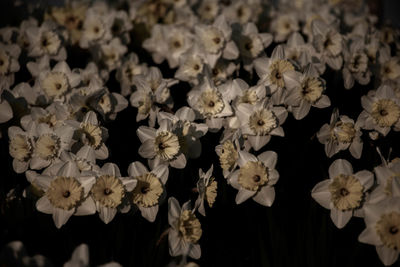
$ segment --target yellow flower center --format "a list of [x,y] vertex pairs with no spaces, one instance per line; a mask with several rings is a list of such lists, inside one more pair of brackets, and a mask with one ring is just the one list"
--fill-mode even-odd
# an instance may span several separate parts
[[99,201],[101,205],[106,207],[115,208],[121,204],[122,199],[125,195],[125,190],[120,180],[113,176],[107,175],[103,175],[98,178],[92,188],[91,193],[95,201]]
[[102,143],[102,131],[100,127],[96,125],[93,125],[89,123],[82,123],[81,128],[82,134],[81,139],[84,144],[91,146],[96,149],[100,147]]
[[219,113],[223,110],[224,106],[223,99],[222,101],[222,96],[218,91],[214,90],[206,90],[201,94],[198,105],[198,109],[199,111],[202,115],[207,117],[215,115]]
[[332,138],[337,141],[341,143],[351,143],[356,133],[356,131],[354,127],[354,124],[349,122],[345,123],[341,121],[338,121],[333,129],[331,133]]
[[329,186],[329,190],[331,194],[331,199],[333,203],[336,208],[342,211],[351,210],[359,207],[363,198],[363,187],[357,178],[351,175],[341,174],[334,178],[332,182]]
[[261,162],[254,162],[250,161],[240,168],[238,180],[239,184],[244,188],[248,190],[255,191],[257,191],[259,188],[267,183],[269,179],[268,174],[268,168]]
[[9,148],[9,152],[12,157],[20,161],[27,161],[30,157],[32,153],[32,146],[30,142],[27,138],[26,136],[19,134],[10,140]]
[[257,135],[265,135],[269,134],[272,130],[278,127],[278,123],[275,114],[271,111],[267,109],[262,109],[257,111],[256,111],[250,116],[249,121],[249,126],[252,131]]
[[47,96],[52,97],[58,97],[62,95],[68,91],[69,89],[69,85],[67,76],[64,73],[60,72],[51,72],[47,74],[47,76],[41,81],[41,85],[43,89]]
[[235,147],[231,140],[230,142],[230,140],[224,142],[222,147],[220,156],[219,157],[220,164],[222,169],[224,170],[228,170],[233,167],[235,163],[238,158],[238,152]]
[[321,97],[323,90],[323,85],[321,80],[317,78],[313,77],[308,77],[302,82],[301,87],[301,95],[307,102],[311,103],[315,103]]
[[376,123],[377,124],[381,127],[389,127],[395,124],[398,120],[400,116],[400,107],[393,101],[389,99],[381,99],[375,102],[374,102],[372,106],[372,110],[371,114]]
[[36,142],[36,152],[41,159],[49,160],[54,158],[57,157],[59,151],[61,146],[61,142],[59,138],[56,135],[52,134],[45,134],[40,136],[38,140]]
[[156,154],[164,160],[167,161],[174,159],[176,157],[180,150],[180,146],[178,136],[168,131],[164,131],[164,132],[159,133],[155,139],[155,150]]
[[51,181],[50,186],[46,192],[46,195],[52,205],[58,208],[64,209],[65,210],[69,210],[77,206],[83,199],[83,188],[80,184],[75,178],[71,177],[58,177]]
[[213,179],[215,178],[211,177],[208,186],[206,187],[206,191],[205,193],[207,202],[210,208],[211,207],[212,207],[215,201],[217,194],[217,182]]
[[384,245],[389,248],[394,249],[398,251],[400,248],[400,214],[397,212],[392,212],[385,214],[384,213],[376,224],[376,229],[377,233],[381,240]]
[[200,222],[193,213],[189,210],[186,210],[181,213],[178,223],[178,228],[180,233],[185,241],[191,243],[197,243],[200,238],[202,234],[202,231]]
[[133,192],[133,203],[139,206],[144,207],[150,207],[154,206],[158,204],[159,198],[162,195],[163,191],[162,185],[160,181],[154,174],[150,173],[145,174],[134,178],[138,181],[136,186]]
[[279,87],[279,88],[283,88],[285,85],[284,79],[283,78],[283,74],[288,71],[294,70],[294,67],[289,61],[285,60],[276,60],[276,61],[272,63],[269,69],[270,76],[269,78],[272,84],[273,84]]

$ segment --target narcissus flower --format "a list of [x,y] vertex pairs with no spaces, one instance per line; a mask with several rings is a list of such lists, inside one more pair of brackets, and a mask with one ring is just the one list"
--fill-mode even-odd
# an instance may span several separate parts
[[240,168],[231,174],[228,178],[231,185],[239,191],[236,196],[236,203],[240,204],[250,198],[251,198],[258,203],[264,206],[270,206],[273,204],[275,197],[275,191],[273,186],[279,180],[279,174],[276,170],[275,167],[277,160],[277,154],[272,151],[266,151],[262,153],[257,157],[245,151],[240,151],[239,153],[238,164]]
[[338,228],[342,228],[346,225],[353,215],[358,216],[362,216],[361,209],[366,196],[366,191],[370,189],[374,182],[374,176],[371,172],[364,170],[358,172],[354,174],[351,164],[347,161],[343,159],[338,159],[333,162],[329,168],[329,179],[323,181],[317,184],[312,190],[311,196],[323,207],[331,210],[330,215],[333,222]]
[[171,226],[168,233],[169,247],[169,251],[171,256],[187,255],[192,258],[197,259],[201,257],[201,251],[200,246],[198,242],[202,235],[202,230],[200,222],[196,217],[194,213],[190,209],[190,201],[186,202],[181,208],[178,202],[174,197],[170,197],[168,201],[168,206],[169,210],[168,215],[168,221]]
[[164,186],[168,178],[169,171],[168,166],[164,165],[160,165],[149,171],[143,164],[138,161],[133,162],[129,165],[128,172],[129,176],[133,177],[137,180],[137,184],[135,188],[132,193],[132,201],[138,208],[141,212],[142,216],[149,221],[152,222],[154,221],[158,212],[160,203],[165,199],[165,188]]
[[72,215],[85,215],[94,214],[96,210],[95,204],[91,197],[87,197],[92,186],[95,181],[95,177],[82,175],[79,171],[75,163],[71,162],[67,162],[63,163],[57,164],[49,168],[40,175],[34,178],[33,182],[46,193],[36,202],[36,208],[43,213],[52,214],[55,225],[58,228],[65,224]]
[[399,196],[394,198],[389,198],[375,204],[366,204],[364,207],[366,228],[360,235],[358,239],[360,242],[370,244],[375,246],[379,257],[384,265],[388,266],[393,264],[398,258],[400,246],[400,200]]

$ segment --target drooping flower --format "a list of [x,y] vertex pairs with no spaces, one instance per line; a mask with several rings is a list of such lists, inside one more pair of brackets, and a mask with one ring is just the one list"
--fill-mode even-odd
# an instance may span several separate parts
[[200,258],[201,254],[201,250],[198,242],[202,235],[202,230],[200,222],[196,217],[194,213],[190,209],[190,201],[186,202],[181,208],[178,202],[174,197],[170,197],[168,201],[168,206],[169,210],[168,215],[168,221],[171,226],[168,233],[169,247],[169,251],[171,256],[187,255],[192,258],[196,259]]
[[210,168],[205,174],[200,168],[199,171],[199,179],[197,183],[198,198],[196,200],[194,209],[200,211],[198,212],[204,216],[206,216],[204,202],[207,202],[208,206],[211,208],[213,205],[215,201],[217,194],[217,181],[215,181],[215,177],[212,177],[213,168],[212,164]]

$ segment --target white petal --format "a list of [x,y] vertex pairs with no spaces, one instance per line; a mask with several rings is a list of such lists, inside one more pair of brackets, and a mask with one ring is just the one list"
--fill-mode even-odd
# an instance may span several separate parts
[[239,154],[238,163],[240,167],[244,166],[247,162],[252,161],[252,162],[256,162],[258,161],[257,157],[250,153],[245,151],[239,151]]
[[331,102],[328,96],[324,95],[322,95],[320,99],[312,106],[314,106],[318,108],[325,108],[330,106],[331,104]]
[[85,199],[85,201],[79,206],[78,206],[76,211],[74,215],[78,216],[82,216],[91,215],[96,213],[96,206],[94,201],[91,196]]
[[139,161],[135,161],[130,164],[128,168],[128,172],[129,176],[136,177],[140,176],[149,172],[147,168],[140,162]]
[[173,226],[175,222],[180,215],[181,209],[179,202],[173,197],[170,197],[168,200],[168,221],[171,226]]
[[368,190],[374,183],[374,176],[372,172],[364,170],[363,170],[361,171],[360,171],[353,175],[360,181],[360,182],[363,187],[364,187],[364,191]]
[[66,210],[58,208],[54,208],[53,213],[53,217],[52,215],[55,224],[57,228],[61,228],[68,220],[72,215],[74,213],[75,209]]
[[399,252],[393,249],[383,246],[377,246],[376,249],[377,252],[379,257],[383,263],[384,265],[389,266],[393,264],[398,258]]
[[141,211],[141,215],[147,220],[150,222],[154,222],[156,218],[156,216],[158,212],[159,206],[157,205],[150,207],[140,207],[139,205],[139,210]]
[[322,206],[327,209],[330,209],[331,201],[331,194],[329,190],[329,184],[332,182],[328,179],[318,183],[312,190],[311,194],[314,199]]
[[138,152],[140,156],[144,158],[151,159],[155,157],[156,155],[155,151],[154,150],[154,140],[152,139],[148,139],[140,146]]
[[341,174],[348,175],[349,175],[353,174],[353,170],[351,165],[347,160],[341,159],[337,159],[330,165],[329,170],[329,177],[332,179]]
[[145,126],[140,126],[137,130],[137,134],[139,138],[142,143],[150,139],[154,139],[156,135],[156,129]]
[[38,211],[48,214],[52,214],[53,212],[54,207],[53,206],[50,202],[46,196],[42,196],[36,203],[36,207]]
[[273,187],[267,186],[263,186],[260,191],[256,193],[257,194],[253,196],[253,200],[262,205],[269,207],[273,204],[275,197],[275,191]]
[[242,203],[251,197],[253,197],[255,195],[256,191],[252,191],[242,188],[240,188],[236,196],[236,200],[235,198],[236,204],[240,204]]
[[189,256],[194,259],[199,259],[201,256],[201,249],[199,244],[190,244]]
[[116,177],[121,177],[120,171],[117,165],[113,163],[105,163],[101,169],[101,173],[102,172],[105,174]]
[[349,150],[351,154],[354,158],[358,159],[360,158],[362,154],[363,144],[360,138],[355,138],[349,148]]
[[270,135],[260,136],[262,135],[258,135],[254,136],[248,136],[248,140],[255,151],[257,151],[259,150],[266,145],[269,141],[271,137]]
[[76,164],[77,163],[71,162],[73,161],[68,161],[60,168],[57,174],[58,176],[69,177],[78,177],[80,173],[79,174],[79,170]]
[[167,181],[169,173],[169,169],[167,165],[158,165],[160,166],[156,166],[151,172],[159,178],[164,185]]
[[271,169],[274,169],[277,162],[277,153],[273,151],[266,151],[264,152],[258,156],[258,159],[263,162],[265,166]]
[[340,229],[344,227],[352,217],[352,211],[341,211],[335,208],[332,208],[331,211],[330,216],[333,222],[336,226],[336,227]]
[[99,210],[99,216],[102,221],[106,224],[108,224],[115,216],[117,212],[117,210],[116,208],[112,208],[103,206],[101,206]]
[[0,103],[0,123],[2,123],[6,122],[12,118],[13,116],[13,112],[11,107],[7,101],[4,101]]
[[359,236],[358,238],[359,242],[377,246],[381,245],[382,243],[379,237],[376,232],[375,225],[373,226],[367,226]]
[[182,152],[176,159],[170,162],[170,166],[174,168],[181,169],[185,168],[186,164],[186,158],[184,154]]

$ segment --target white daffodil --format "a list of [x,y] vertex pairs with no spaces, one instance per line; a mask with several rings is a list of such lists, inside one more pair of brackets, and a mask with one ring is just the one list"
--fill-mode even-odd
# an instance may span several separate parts
[[180,57],[187,51],[188,51],[193,44],[193,37],[191,33],[184,27],[172,25],[164,25],[156,24],[152,29],[151,33],[151,37],[143,42],[143,47],[147,50],[152,53],[153,61],[159,64],[165,59],[167,59],[170,68],[174,68],[178,66]]
[[239,190],[236,196],[236,204],[240,204],[250,198],[262,205],[270,207],[273,203],[275,198],[275,191],[273,186],[275,185],[279,178],[279,174],[275,168],[277,160],[277,154],[272,151],[266,151],[257,156],[257,157],[245,151],[239,151],[238,164],[240,168],[231,174],[228,178],[230,183],[235,189]]
[[57,27],[56,23],[50,20],[46,20],[40,27],[35,26],[31,26],[27,28],[25,32],[27,36],[29,44],[29,56],[34,57],[41,57],[47,55],[52,59],[57,61],[61,61],[66,60],[67,56],[66,51],[62,44],[62,40],[61,36],[57,31],[56,27]]
[[270,33],[259,33],[258,29],[254,23],[247,23],[242,26],[237,24],[233,24],[233,31],[232,38],[236,43],[239,49],[241,58],[243,62],[245,70],[250,72],[253,66],[253,61],[258,57],[264,54],[264,49],[268,47],[272,43],[273,37]]
[[219,59],[214,67],[211,71],[212,79],[217,86],[221,85],[229,79],[230,79],[234,72],[239,70],[239,64],[234,64],[236,63],[227,60]]
[[222,10],[222,12],[230,23],[237,23],[244,24],[249,22],[253,22],[256,23],[257,21],[258,16],[261,10],[261,5],[260,1],[245,1],[235,0],[231,2],[231,4],[226,7]]
[[400,61],[398,57],[392,57],[391,55],[391,51],[390,47],[386,46],[379,48],[379,59],[380,71],[379,69],[380,78],[383,82],[386,81],[394,81],[400,77]]
[[14,44],[7,45],[0,42],[0,93],[5,89],[9,89],[14,83],[14,74],[20,70],[20,66],[18,60],[21,50],[19,46]]
[[287,59],[294,62],[303,69],[312,62],[313,66],[317,69],[319,74],[322,74],[325,70],[325,63],[321,63],[312,44],[305,42],[303,36],[297,32],[293,32],[288,38],[287,42],[284,45],[284,52]]
[[393,127],[395,131],[400,131],[400,99],[396,95],[393,88],[386,85],[381,85],[376,91],[374,90],[369,91],[367,96],[361,96],[361,103],[364,109],[361,113],[359,117],[360,122],[363,128],[369,130],[376,130],[384,136],[386,136],[392,127]]
[[114,121],[118,113],[123,110],[128,106],[128,102],[125,97],[118,93],[114,92],[110,93],[107,88],[101,88],[101,90],[96,91],[92,94],[87,97],[87,102],[89,105],[91,107],[101,114],[103,118],[107,118]]
[[343,51],[344,61],[344,65],[342,71],[343,78],[344,82],[344,86],[347,90],[353,87],[355,81],[362,85],[367,85],[370,81],[371,72],[368,67],[369,59],[367,53],[363,52],[365,51],[364,44],[361,42],[356,40],[351,43],[348,48],[346,46]]
[[16,173],[22,173],[27,170],[34,152],[34,137],[36,124],[31,123],[25,126],[24,130],[16,126],[12,126],[8,128],[9,146],[9,152],[13,160],[12,164],[13,168]]
[[99,216],[102,221],[107,224],[114,218],[117,212],[119,207],[123,206],[123,200],[128,192],[132,191],[134,189],[138,182],[136,179],[121,177],[120,171],[117,165],[112,163],[106,163],[96,174],[96,180],[92,187],[90,191],[91,196],[95,202],[97,211],[99,212]]
[[317,52],[320,53],[321,61],[326,63],[330,67],[335,70],[339,70],[342,66],[343,60],[342,56],[343,44],[343,39],[342,35],[333,28],[333,26],[328,25],[320,19],[315,19],[312,23],[312,28],[313,38],[312,42]]
[[78,43],[81,37],[82,33],[82,27],[86,12],[88,7],[87,4],[76,1],[72,1],[64,4],[66,6],[53,6],[50,11],[50,17],[60,25],[64,26],[67,30],[69,34],[69,41],[74,45]]
[[159,206],[166,196],[165,185],[167,181],[169,173],[168,165],[159,165],[150,171],[141,163],[139,161],[135,161],[130,164],[128,168],[128,172],[129,176],[137,180],[137,184],[135,188],[132,193],[132,201],[138,208],[141,212],[141,214],[147,221],[154,222],[159,209]]
[[142,144],[139,148],[139,154],[144,158],[148,158],[150,167],[154,168],[160,164],[168,164],[172,167],[180,169],[184,168],[186,165],[186,158],[184,153],[183,155],[181,148],[178,135],[175,132],[172,127],[172,122],[166,119],[159,122],[160,125],[158,129],[153,128],[145,126],[140,126],[137,130],[137,134]]
[[188,256],[194,259],[200,258],[201,254],[201,250],[200,246],[198,242],[202,234],[202,230],[200,222],[190,208],[190,201],[183,204],[182,209],[178,202],[173,196],[168,199],[168,221],[171,226],[168,233],[169,247],[169,251],[170,255],[174,257],[182,255],[184,256]]
[[206,216],[204,202],[207,202],[208,206],[211,208],[213,205],[216,199],[217,195],[217,181],[215,181],[215,177],[212,177],[213,168],[212,164],[210,168],[205,174],[200,168],[199,171],[199,179],[197,183],[197,190],[199,195],[195,203],[194,210],[198,210],[201,215]]
[[65,125],[52,129],[46,123],[41,123],[36,126],[35,141],[33,145],[33,151],[32,158],[30,164],[30,168],[33,169],[38,170],[48,166],[52,163],[59,159],[59,157],[62,151],[69,150],[71,146],[71,142],[74,130],[71,126]]
[[205,0],[200,3],[200,5],[196,11],[200,18],[204,21],[211,21],[218,16],[218,14],[220,10],[220,3],[212,0]]
[[400,158],[396,158],[389,162],[383,159],[383,163],[379,166],[375,167],[374,170],[377,180],[377,185],[371,193],[368,198],[367,203],[370,204],[375,204],[388,198],[396,197],[400,197]]
[[83,146],[87,146],[94,150],[94,154],[97,159],[104,159],[108,158],[109,152],[105,142],[108,137],[108,131],[105,127],[100,126],[96,115],[93,111],[88,111],[85,115],[82,120],[82,122],[72,121],[68,121],[68,124],[74,128],[76,132],[76,138],[80,141],[74,144],[75,150],[80,150]]
[[68,110],[68,106],[60,102],[53,102],[48,106],[44,109],[39,107],[32,107],[29,115],[26,115],[21,118],[21,123],[22,127],[26,128],[32,122],[37,124],[44,123],[48,125],[51,128],[57,127],[63,125],[64,123],[71,115]]
[[216,146],[215,150],[219,158],[220,166],[222,168],[224,177],[227,178],[232,171],[236,168],[239,155],[239,151],[240,147],[238,141],[234,140],[226,139],[228,140],[223,141],[220,145]]
[[116,74],[116,78],[120,84],[121,88],[121,93],[124,97],[132,93],[132,88],[134,85],[134,78],[136,75],[145,74],[147,73],[147,66],[144,64],[139,64],[139,60],[137,55],[136,54],[132,52],[125,57],[124,58],[121,65],[117,70]]
[[298,85],[294,82],[290,85],[294,87],[287,86],[287,93],[285,103],[291,106],[291,111],[294,117],[298,120],[302,119],[309,113],[311,106],[319,108],[324,108],[329,107],[331,103],[329,97],[323,94],[326,88],[326,83],[324,79],[320,78],[317,69],[311,64],[306,67],[306,68],[303,74],[300,76]]
[[247,136],[247,140],[256,151],[260,149],[269,142],[271,135],[284,136],[284,132],[281,126],[287,118],[287,111],[284,107],[274,106],[267,99],[254,105],[248,104],[247,103],[239,104],[236,111],[236,115],[239,121],[242,134]]
[[239,55],[239,51],[234,41],[231,40],[231,35],[232,31],[231,27],[227,22],[224,15],[219,15],[214,21],[213,25],[201,25],[195,26],[195,30],[196,36],[199,41],[202,48],[205,53],[205,58],[212,69],[220,57],[230,60],[236,59]]
[[299,30],[298,19],[295,13],[286,13],[284,14],[280,14],[277,16],[272,16],[273,20],[272,20],[270,28],[271,30],[274,34],[274,41],[277,42],[281,42],[286,41],[286,40],[291,33],[296,32]]
[[86,171],[87,172],[92,171],[97,173],[100,169],[100,168],[96,163],[96,158],[94,150],[90,147],[88,146],[84,146],[78,151],[75,154],[71,152],[62,152],[60,156],[60,160],[64,162],[70,161],[75,162],[78,167],[78,169],[82,172]]
[[99,49],[96,54],[97,58],[100,63],[106,67],[106,71],[109,72],[117,68],[121,65],[121,59],[123,56],[127,51],[127,47],[120,42],[122,41],[118,38],[114,38],[108,42],[101,44]]
[[13,111],[11,106],[8,102],[7,100],[1,100],[0,98],[0,123],[3,123],[9,121],[13,116]]
[[328,157],[331,157],[340,151],[348,149],[353,157],[359,159],[361,156],[363,147],[363,143],[360,137],[362,134],[359,121],[353,122],[355,121],[345,115],[339,116],[339,113],[337,109],[335,109],[332,114],[331,119],[329,124],[324,124],[321,128],[317,133],[317,137],[320,143],[325,144],[325,152]]
[[84,48],[88,48],[92,46],[106,42],[112,38],[111,28],[113,20],[112,14],[105,14],[102,16],[98,13],[91,7],[86,13],[85,19],[83,23],[82,35],[79,41],[80,47]]
[[260,102],[264,99],[266,95],[266,91],[264,85],[258,85],[250,87],[244,80],[239,78],[233,80],[230,82],[226,83],[223,89],[228,90],[230,94],[229,99],[234,99],[233,106],[237,108],[239,104],[245,103],[253,105]]
[[199,85],[195,87],[189,92],[187,96],[187,100],[189,104],[193,109],[199,113],[201,117],[205,119],[210,131],[215,132],[219,131],[222,126],[224,118],[229,116],[233,114],[231,107],[222,91],[220,87],[216,87],[211,79],[207,73],[203,81]]
[[347,161],[343,159],[337,159],[329,166],[329,178],[317,184],[312,190],[311,195],[320,205],[327,209],[331,209],[330,216],[333,222],[338,228],[342,228],[346,225],[353,215],[358,216],[362,216],[362,212],[361,209],[366,196],[366,191],[370,189],[374,182],[374,176],[371,172],[364,170],[358,172],[354,174],[351,164]]
[[58,228],[65,224],[72,215],[87,215],[94,214],[96,211],[95,203],[91,197],[87,197],[90,190],[95,181],[95,176],[85,176],[80,173],[78,168],[74,162],[67,162],[66,163],[58,164],[50,168],[41,175],[38,176],[32,181],[46,193],[36,202],[36,208],[40,211],[47,214],[52,214],[55,225]]
[[195,43],[192,48],[185,53],[181,58],[179,67],[175,74],[175,78],[180,80],[189,82],[195,85],[199,84],[199,76],[203,74],[203,71],[205,63],[204,55],[201,53],[200,49],[196,43]]
[[178,81],[174,79],[164,79],[159,69],[155,67],[151,67],[146,74],[134,76],[133,82],[136,87],[136,91],[130,95],[130,101],[131,105],[138,108],[137,116],[136,117],[136,121],[140,121],[145,119],[149,116],[149,125],[154,128],[156,116],[160,108],[159,109],[158,105],[164,105],[164,107],[171,108],[173,107],[173,102],[172,98],[170,94],[170,87],[177,83]]
[[394,198],[389,198],[375,204],[365,204],[363,208],[365,216],[366,229],[362,232],[358,238],[360,242],[376,246],[375,247],[379,257],[385,266],[392,265],[398,259],[400,244],[400,200],[399,196]]
[[38,81],[38,85],[40,89],[48,101],[55,99],[62,99],[74,88],[79,85],[81,80],[79,74],[73,73],[66,62],[63,61],[56,64],[51,71],[46,71],[39,74]]
[[165,119],[167,119],[171,121],[178,136],[182,152],[189,158],[198,158],[201,154],[202,149],[201,147],[201,143],[199,139],[206,134],[208,130],[208,126],[203,123],[195,123],[195,112],[191,108],[187,107],[182,107],[176,111],[175,115],[169,113],[163,112],[158,112],[158,121]]
[[254,61],[254,67],[260,79],[258,83],[263,85],[267,87],[269,91],[269,94],[272,94],[272,99],[275,104],[283,104],[284,99],[287,93],[284,89],[288,88],[292,88],[299,84],[300,75],[296,72],[293,64],[287,60],[284,51],[284,47],[281,45],[276,46],[272,53],[271,58],[263,57],[259,58]]

